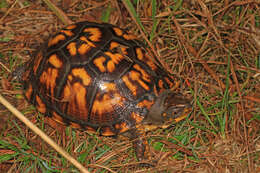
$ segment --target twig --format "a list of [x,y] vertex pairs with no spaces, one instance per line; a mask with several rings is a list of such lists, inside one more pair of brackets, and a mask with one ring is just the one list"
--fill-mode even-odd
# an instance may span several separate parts
[[19,111],[13,106],[0,94],[0,102],[19,119],[25,124],[35,133],[38,135],[45,141],[58,152],[70,162],[82,172],[85,173],[89,173],[89,171],[82,165],[76,160],[72,157],[63,149],[57,144],[41,130],[36,126],[29,120]]

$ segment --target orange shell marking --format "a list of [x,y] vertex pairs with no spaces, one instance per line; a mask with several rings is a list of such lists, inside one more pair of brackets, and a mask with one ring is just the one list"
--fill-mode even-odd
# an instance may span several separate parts
[[58,114],[55,112],[54,113],[53,111],[52,116],[51,118],[57,122],[63,125],[65,125],[65,124],[62,117]]
[[140,77],[140,74],[138,72],[132,71],[131,70],[130,77],[131,79],[138,82],[145,90],[149,90],[149,86],[142,81]]
[[[86,105],[86,88],[82,86],[79,82],[75,82],[72,86],[66,85],[64,91],[64,98],[69,98],[68,102],[68,112],[69,116],[70,114],[74,117],[79,119],[86,120],[87,114],[88,113]],[[75,92],[72,91],[77,91]]]
[[75,128],[80,129],[81,127],[79,124],[72,122],[70,123],[71,127]]
[[69,30],[61,30],[60,32],[64,33],[65,35],[70,37],[74,35],[74,33]]
[[[72,69],[72,72],[73,76],[80,78],[85,86],[88,86],[91,82],[91,77],[88,75],[86,70],[82,68],[74,68],[76,69]],[[75,91],[77,91],[76,89]]]
[[54,55],[51,55],[49,59],[49,63],[53,65],[55,68],[59,68],[62,67],[62,63],[63,64],[61,60],[58,58],[56,54],[52,54]]
[[142,61],[146,63],[147,63],[147,64],[152,70],[156,70],[157,68],[153,61],[151,59],[147,54],[144,55],[141,48],[136,48],[136,50],[137,58]]
[[125,34],[124,33],[123,38],[127,40],[132,40],[136,39],[136,36],[132,34]]
[[56,85],[56,80],[58,76],[58,69],[50,68],[48,68],[46,72],[45,70],[40,77],[40,80],[41,84],[45,84],[48,91],[50,88],[51,93],[51,97],[54,97],[54,89]]
[[90,41],[84,36],[80,37],[80,40],[84,41],[86,43],[81,44],[79,48],[78,47],[78,52],[82,55],[86,54],[92,47],[96,47],[96,45]]
[[77,54],[76,43],[74,42],[72,42],[68,44],[67,47],[68,50],[71,55],[74,56]]
[[31,94],[32,96],[32,90],[33,92],[32,87],[32,86],[30,83],[28,87],[26,90],[25,95],[28,100],[30,100]]
[[137,56],[138,59],[143,61],[144,57],[144,53],[143,55],[141,48],[136,48],[136,52]]
[[112,60],[109,60],[107,64],[107,68],[108,72],[112,72],[114,71],[116,67],[115,65],[119,63],[123,58],[124,60],[124,58],[121,54],[115,53],[117,54],[113,54],[110,52],[105,52],[105,54],[109,56],[111,59]]
[[105,88],[108,92],[110,91],[113,92],[111,91],[116,91],[116,84],[114,83],[105,83],[104,82],[103,87],[105,87]]
[[36,75],[37,70],[41,61],[43,57],[41,50],[37,55],[37,56],[34,63],[33,70],[34,74]]
[[87,44],[81,44],[79,48],[78,49],[79,54],[82,55],[86,54],[91,48],[92,47]]
[[112,136],[116,134],[110,130],[112,129],[108,127],[103,127],[102,130],[102,135],[105,136]]
[[117,36],[122,36],[123,35],[123,31],[120,29],[116,27],[113,27],[113,29]]
[[38,111],[44,114],[45,112],[46,114],[46,107],[44,103],[42,101],[38,95],[36,95],[36,98],[37,106],[36,106]]
[[110,44],[110,48],[109,49],[111,50],[118,47],[119,45],[119,43],[117,42],[112,41]]
[[77,27],[77,25],[73,25],[75,24],[71,25],[70,25],[66,27],[66,29],[71,30]]
[[137,86],[136,86],[130,82],[130,81],[127,76],[123,76],[122,79],[124,82],[126,86],[127,86],[134,96],[138,95],[137,94]]
[[147,54],[145,54],[146,60],[146,62],[148,65],[152,70],[156,70],[157,68],[157,67],[153,61],[151,60],[151,56],[150,58]]
[[99,119],[102,121],[102,114],[106,113],[107,112],[111,112],[113,111],[113,107],[116,103],[116,98],[111,98],[108,94],[104,94],[101,100],[98,100],[97,98],[99,95],[98,93],[97,96],[94,102],[92,108],[92,113],[100,115]]
[[94,60],[93,62],[99,70],[101,72],[113,72],[116,68],[116,64],[117,64],[123,59],[125,58],[120,54],[116,53],[117,54],[113,54],[110,52],[105,52],[106,55],[110,57],[110,59],[105,66],[104,62],[106,61],[106,58],[102,56],[95,59]]
[[110,48],[108,49],[112,50],[116,48],[119,49],[118,52],[124,54],[122,55],[127,55],[128,54],[127,49],[127,47],[123,45],[122,45],[117,42],[112,41],[110,44]]
[[[95,100],[93,104],[92,109],[93,120],[101,122],[110,122],[112,119],[111,115],[108,113],[113,112],[114,112],[114,108],[119,106],[123,106],[123,102],[124,98],[120,95],[121,94],[115,93],[111,95],[111,92],[109,92],[110,94],[105,94],[101,96],[100,93],[97,93]],[[107,90],[110,91],[116,90],[115,86],[108,84],[107,86]],[[106,86],[105,84],[104,86]]]
[[101,31],[97,28],[88,28],[84,29],[84,32],[88,32],[92,35],[88,37],[90,38],[89,39],[92,41],[97,42],[101,40],[99,39],[103,36],[102,35]]
[[106,61],[106,58],[102,56],[101,57],[95,58],[93,62],[99,70],[101,72],[105,72],[106,70],[106,69],[103,63]]
[[55,45],[60,41],[64,40],[67,38],[62,34],[60,34],[51,39],[48,43],[48,47]]
[[136,65],[135,63],[134,68],[140,72],[141,72],[142,76],[142,77],[145,81],[150,82],[150,80],[151,82],[150,77],[145,70],[141,68],[137,63]]
[[95,44],[90,41],[84,36],[82,36],[81,38],[80,36],[80,40],[84,41],[86,43],[90,46],[92,47],[96,47]]
[[123,38],[127,40],[131,40],[136,39],[136,36],[132,34],[123,34],[123,32],[120,28],[114,27],[113,28],[113,29],[117,36],[121,36],[119,37],[123,36]]

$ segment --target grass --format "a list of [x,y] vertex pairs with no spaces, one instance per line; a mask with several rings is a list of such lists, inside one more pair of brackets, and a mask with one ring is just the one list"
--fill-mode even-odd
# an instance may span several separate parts
[[[260,117],[260,46],[259,29],[260,23],[259,6],[256,2],[248,1],[160,1],[153,0],[149,1],[105,1],[101,3],[97,1],[90,1],[86,2],[76,1],[67,4],[55,3],[59,8],[54,12],[40,1],[31,2],[27,1],[15,1],[15,5],[11,1],[3,0],[0,4],[0,92],[33,122],[44,131],[91,172],[190,172],[194,171],[215,172],[260,172],[260,131],[259,127]],[[130,141],[122,138],[117,139],[104,137],[72,129],[68,127],[64,130],[51,128],[44,117],[37,112],[34,107],[26,103],[22,95],[21,84],[10,80],[10,74],[17,66],[30,59],[33,51],[52,33],[62,26],[68,18],[73,21],[87,20],[108,22],[129,30],[138,36],[157,57],[180,82],[178,90],[193,99],[193,112],[189,117],[170,128],[149,132],[147,137],[150,145],[152,159],[157,161],[154,167],[140,167],[136,159]],[[80,172],[32,132],[0,104],[0,172]],[[60,13],[56,18],[56,13]]]
[[[1,152],[0,161],[1,163],[6,162],[14,162],[19,170],[23,170],[25,172],[37,172],[38,169],[40,169],[44,172],[57,172],[57,169],[52,168],[52,166],[49,161],[41,157],[42,154],[48,154],[43,152],[45,151],[43,150],[39,150],[37,151],[34,147],[35,144],[31,143],[27,140],[25,135],[23,131],[19,125],[15,122],[13,120],[12,125],[13,123],[13,128],[18,129],[17,135],[16,136],[7,134],[8,135],[3,135],[5,136],[4,140],[0,140],[0,148]],[[2,133],[1,136],[2,138]]]

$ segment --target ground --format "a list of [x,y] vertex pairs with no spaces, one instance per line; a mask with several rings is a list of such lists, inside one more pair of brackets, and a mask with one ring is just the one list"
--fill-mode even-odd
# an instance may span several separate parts
[[[166,0],[158,1],[154,0],[92,1],[66,0],[54,1],[47,5],[46,1],[34,0],[1,0],[0,8],[0,93],[29,119],[82,164],[91,172],[236,172],[260,172],[260,132],[259,128],[260,116],[260,11],[259,1],[230,1],[194,0],[188,1]],[[174,76],[179,79],[180,84],[177,90],[190,97],[193,101],[193,112],[184,120],[165,130],[159,129],[147,134],[152,160],[156,161],[154,167],[143,167],[137,163],[130,140],[103,137],[69,128],[63,129],[55,129],[48,125],[44,117],[37,112],[34,107],[27,103],[23,97],[21,83],[10,78],[13,70],[31,58],[39,46],[53,33],[63,26],[69,23],[83,20],[108,22],[129,30],[145,43],[148,49],[152,50]],[[41,139],[4,107],[0,103],[0,172],[79,172],[74,166]]]

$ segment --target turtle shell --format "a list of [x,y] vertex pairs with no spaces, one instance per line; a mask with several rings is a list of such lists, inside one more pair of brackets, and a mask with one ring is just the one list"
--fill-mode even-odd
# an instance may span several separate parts
[[25,96],[28,101],[36,106],[37,110],[43,114],[62,124],[93,131],[98,131],[101,135],[108,136],[116,135],[124,132],[141,124],[160,93],[174,86],[174,79],[160,64],[153,61],[151,56],[137,37],[120,28],[110,24],[103,24],[87,22],[80,22],[68,26],[62,29],[48,40],[37,52],[36,56],[27,63],[25,72],[23,76]]

